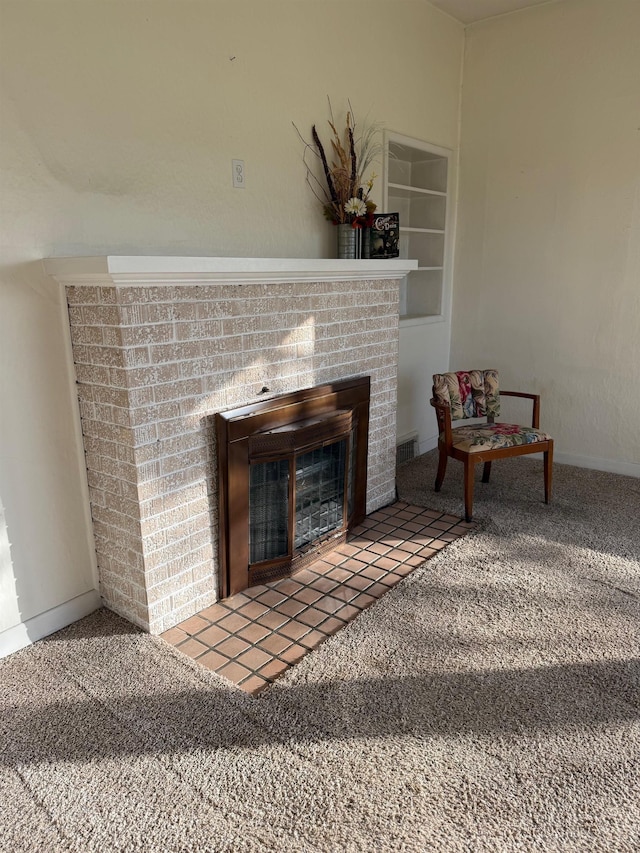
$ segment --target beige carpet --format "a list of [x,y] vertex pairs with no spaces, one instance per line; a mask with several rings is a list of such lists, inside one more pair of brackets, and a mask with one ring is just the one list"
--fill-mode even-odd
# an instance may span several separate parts
[[[640,480],[557,466],[554,503],[543,505],[541,463],[529,459],[495,463],[491,484],[475,486],[478,529],[441,552],[255,700],[104,610],[0,662],[0,848],[4,851],[300,851],[638,851],[640,841]],[[403,466],[398,475],[400,498],[452,512],[461,513],[461,474],[453,462],[441,495],[432,494],[434,462],[431,454]]]

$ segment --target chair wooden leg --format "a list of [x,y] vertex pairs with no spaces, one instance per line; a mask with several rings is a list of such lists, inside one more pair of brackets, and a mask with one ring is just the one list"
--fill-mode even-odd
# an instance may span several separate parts
[[472,520],[473,500],[474,478],[474,463],[472,457],[468,456],[464,462],[464,492],[465,514],[465,518],[468,523]]
[[549,441],[548,450],[544,452],[544,483],[545,503],[548,504],[550,502],[552,489],[552,476],[553,454],[553,441]]
[[440,447],[438,467],[435,484],[435,491],[439,493],[445,476],[448,458],[446,452],[447,451]]
[[484,463],[482,479],[482,483],[488,483],[490,478],[491,468],[492,464],[490,460]]

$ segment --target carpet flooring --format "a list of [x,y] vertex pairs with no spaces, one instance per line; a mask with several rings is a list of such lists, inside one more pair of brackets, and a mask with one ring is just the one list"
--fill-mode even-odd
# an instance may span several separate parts
[[[556,465],[553,503],[543,505],[541,463],[527,458],[495,463],[491,484],[476,483],[475,530],[441,551],[255,698],[105,610],[0,661],[0,851],[150,851],[239,851],[337,851],[638,851],[640,839],[640,480]],[[452,462],[441,494],[433,494],[434,456],[430,453],[400,467],[397,484],[401,500],[456,514],[462,513],[461,473]]]

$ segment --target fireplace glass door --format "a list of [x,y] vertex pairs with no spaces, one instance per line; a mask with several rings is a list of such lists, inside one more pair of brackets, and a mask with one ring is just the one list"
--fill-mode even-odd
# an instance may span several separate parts
[[320,447],[296,457],[294,549],[298,550],[332,531],[343,527],[345,516],[345,482],[347,441],[345,439],[326,446]]
[[[249,509],[249,561],[252,566],[261,562],[276,560],[304,550],[309,544],[322,539],[333,531],[341,530],[346,522],[345,494],[353,492],[346,480],[346,476],[353,471],[352,467],[347,468],[348,444],[347,438],[333,443],[317,447],[305,453],[297,454],[290,459],[254,463],[250,465]],[[295,507],[292,536],[289,535],[290,505]]]
[[287,459],[257,463],[250,466],[249,517],[249,559],[252,564],[285,556],[289,553],[288,520],[289,464]]

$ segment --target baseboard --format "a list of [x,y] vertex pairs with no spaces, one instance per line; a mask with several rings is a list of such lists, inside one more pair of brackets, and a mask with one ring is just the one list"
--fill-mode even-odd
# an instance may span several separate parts
[[640,478],[640,463],[629,462],[585,456],[561,452],[554,452],[554,461],[563,464],[572,465],[577,467],[603,471],[618,474]]
[[438,443],[438,434],[427,438],[419,442],[418,447],[420,456],[421,455],[428,452],[436,448]]
[[88,615],[103,605],[99,594],[95,589],[87,592],[13,627],[0,632],[0,659],[45,637]]

